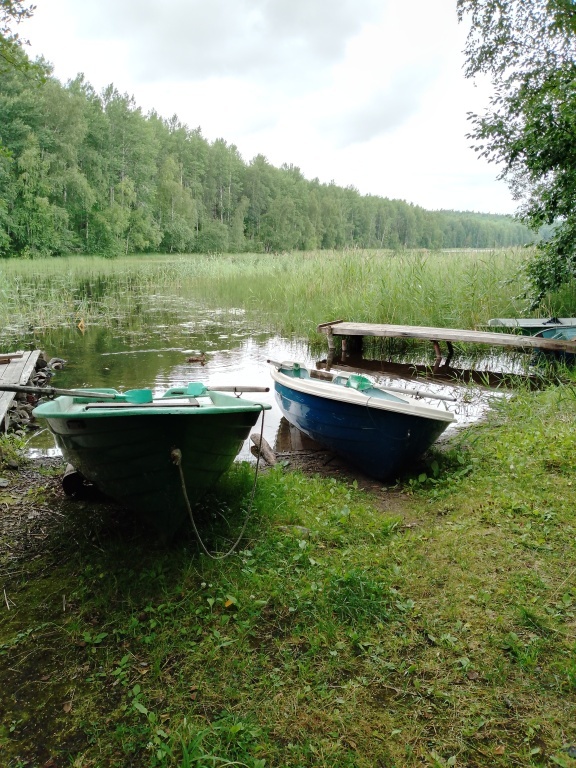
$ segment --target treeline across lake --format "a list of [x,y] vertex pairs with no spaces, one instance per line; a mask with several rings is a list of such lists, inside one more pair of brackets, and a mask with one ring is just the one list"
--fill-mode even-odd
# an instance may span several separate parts
[[145,115],[130,96],[121,94],[111,85],[99,94],[80,76],[64,85],[51,75],[49,66],[40,63],[44,78],[28,67],[23,50],[21,65],[2,71],[0,81],[0,256],[36,257],[75,253],[115,255],[132,252],[260,252],[345,248],[492,248],[524,244],[534,239],[528,229],[511,217],[451,211],[430,211],[402,201],[361,194],[355,189],[306,179],[297,167],[285,165],[277,169],[261,154],[246,163],[234,145],[221,138],[211,142],[202,136],[200,128],[190,129],[175,116],[167,121],[155,112]]

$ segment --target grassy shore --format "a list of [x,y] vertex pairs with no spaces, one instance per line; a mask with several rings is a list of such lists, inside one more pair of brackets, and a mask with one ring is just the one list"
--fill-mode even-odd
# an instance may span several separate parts
[[[487,422],[463,432],[421,472],[392,487],[362,491],[354,484],[277,467],[260,476],[252,521],[240,553],[217,563],[203,556],[189,534],[168,547],[158,545],[115,508],[66,502],[49,472],[25,491],[27,546],[20,551],[16,529],[4,528],[1,567],[4,602],[0,630],[1,765],[91,768],[138,766],[389,768],[464,766],[576,766],[576,495],[575,488],[576,396],[570,385],[501,401]],[[223,549],[241,517],[240,508],[249,495],[252,471],[241,464],[205,505],[215,521],[205,531],[212,548]],[[11,503],[9,486],[1,499],[8,513]],[[1,470],[17,487],[18,472]],[[222,514],[231,520],[231,530],[222,524]]]

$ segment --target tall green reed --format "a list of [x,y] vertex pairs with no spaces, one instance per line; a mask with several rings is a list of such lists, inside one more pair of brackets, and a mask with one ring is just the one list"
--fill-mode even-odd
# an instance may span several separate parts
[[394,323],[472,328],[485,323],[491,316],[524,315],[525,305],[515,297],[522,291],[518,274],[527,251],[398,252],[353,250],[344,252],[326,251],[284,254],[166,255],[135,256],[112,260],[96,257],[70,257],[29,261],[15,260],[0,261],[0,325],[45,328],[78,323],[121,324],[145,309],[150,297],[201,301],[204,305],[222,308],[234,307],[258,313],[275,331],[312,336],[318,323],[339,319],[363,322]]

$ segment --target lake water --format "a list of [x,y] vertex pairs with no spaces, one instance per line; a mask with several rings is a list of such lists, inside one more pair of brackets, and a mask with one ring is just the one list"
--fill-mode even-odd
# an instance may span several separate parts
[[[305,338],[283,337],[272,331],[266,317],[250,315],[244,310],[232,307],[215,310],[196,299],[185,299],[180,296],[152,295],[144,310],[125,322],[74,326],[68,321],[60,328],[24,332],[10,339],[10,348],[41,348],[47,358],[60,357],[66,360],[65,366],[50,380],[53,386],[65,388],[106,386],[122,390],[151,387],[157,395],[170,387],[200,381],[214,388],[220,385],[251,386],[270,386],[271,392],[246,396],[271,404],[273,409],[265,414],[264,437],[280,451],[290,447],[277,442],[282,416],[275,402],[267,360],[292,360],[313,366],[322,365],[329,348],[312,350]],[[490,406],[491,398],[503,396],[474,385],[454,385],[441,380],[429,381],[407,381],[406,374],[380,360],[370,363],[360,360],[347,360],[347,368],[366,372],[366,366],[376,382],[413,389],[417,388],[455,397],[455,402],[446,405],[436,400],[428,401],[442,408],[447,407],[455,413],[456,420],[450,431],[479,419]],[[55,453],[51,435],[46,431],[29,441],[30,456]],[[498,363],[512,369],[518,363],[502,358],[475,361],[475,369],[483,370]],[[253,460],[247,440],[239,458]],[[187,362],[190,357],[204,357],[206,362]],[[0,336],[0,348],[7,346]]]

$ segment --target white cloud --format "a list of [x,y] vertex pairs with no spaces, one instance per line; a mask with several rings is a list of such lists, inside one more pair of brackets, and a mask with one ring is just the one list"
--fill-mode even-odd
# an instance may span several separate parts
[[376,15],[378,4],[373,0],[341,0],[329,4],[320,0],[209,0],[171,0],[160,3],[149,0],[104,0],[88,2],[84,1],[81,12],[69,4],[69,10],[77,22],[77,34],[89,41],[121,40],[126,47],[129,64],[134,75],[140,81],[166,80],[197,80],[207,77],[248,77],[266,81],[279,78],[287,80],[305,73],[313,76],[342,56],[347,40]]
[[430,81],[424,73],[402,70],[383,88],[373,90],[363,97],[360,103],[351,94],[345,103],[337,102],[335,111],[321,116],[316,126],[329,137],[333,137],[337,147],[341,148],[357,143],[365,143],[381,135],[386,134],[404,124],[407,119],[418,112],[422,102],[422,97]]
[[237,145],[245,160],[262,153],[276,166],[286,162],[299,166],[306,177],[355,186],[363,193],[405,199],[428,208],[456,208],[511,213],[515,207],[503,182],[496,182],[497,168],[479,160],[468,146],[466,112],[483,108],[487,93],[462,78],[464,30],[458,26],[453,0],[337,0],[163,0],[55,0],[40,4],[24,30],[36,54],[42,54],[55,65],[55,75],[64,81],[82,71],[97,91],[110,83],[133,96],[145,112],[154,109],[167,118],[174,114],[191,127],[200,126],[207,139],[222,138]]

